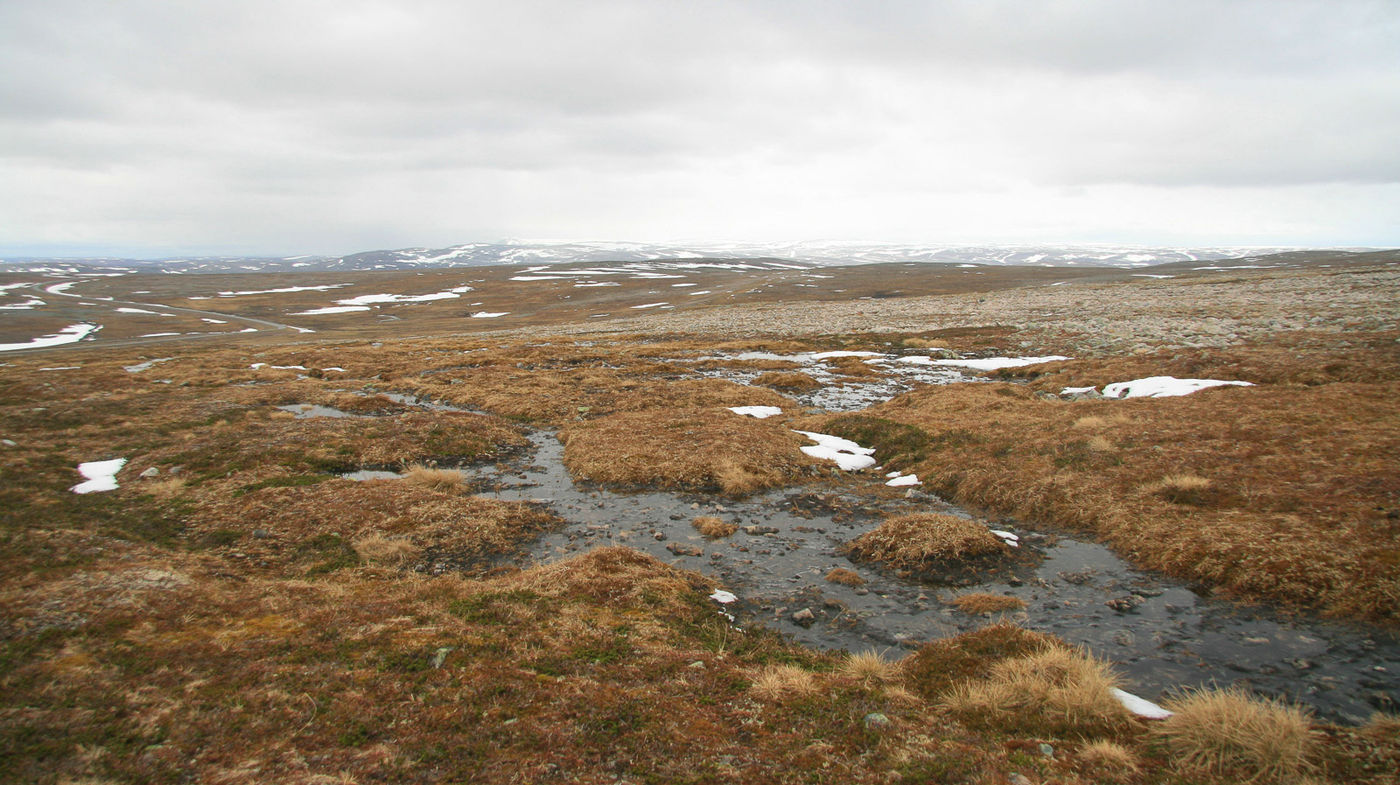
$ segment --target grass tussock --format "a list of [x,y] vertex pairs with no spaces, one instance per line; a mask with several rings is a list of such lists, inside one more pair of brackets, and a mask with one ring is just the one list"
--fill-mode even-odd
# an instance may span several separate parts
[[411,467],[404,475],[403,481],[441,492],[458,492],[464,490],[466,486],[466,477],[460,470],[431,468],[424,466]]
[[799,666],[787,664],[768,665],[753,675],[749,690],[758,699],[776,703],[782,703],[812,696],[818,691],[819,685],[816,674]]
[[862,535],[847,545],[846,550],[853,558],[881,562],[897,568],[921,568],[940,561],[962,561],[1004,553],[1007,547],[983,525],[957,516],[935,513],[901,515],[888,519],[874,530]]
[[1194,692],[1179,700],[1168,702],[1167,706],[1174,714],[1157,725],[1154,731],[1168,747],[1175,766],[1186,773],[1227,777],[1239,782],[1294,783],[1310,770],[1309,756],[1316,742],[1307,713],[1297,708],[1275,700],[1253,697],[1238,689]]
[[1064,646],[1058,639],[1002,621],[950,638],[933,641],[924,645],[902,661],[901,668],[906,677],[906,683],[912,691],[929,700],[937,700],[956,684],[984,676],[990,663],[1005,659],[1029,655]]
[[738,531],[738,525],[731,522],[724,521],[716,516],[699,516],[692,520],[692,526],[704,536],[711,539],[716,539],[730,536]]
[[953,688],[944,699],[943,704],[966,721],[993,724],[1002,729],[1016,729],[1030,733],[1088,738],[1121,732],[1131,725],[1131,716],[1113,694],[1118,682],[1108,664],[1083,652],[1061,648],[1052,648],[1028,655],[1003,660],[993,665],[986,678],[968,681]]
[[1122,783],[1131,782],[1142,770],[1142,760],[1130,747],[1107,739],[1099,739],[1087,743],[1078,750],[1076,758],[1083,770],[1097,782]]
[[559,434],[565,445],[564,461],[574,477],[615,486],[717,491],[737,496],[801,481],[816,463],[797,449],[805,440],[778,424],[751,418],[726,417],[712,409],[655,410],[617,414],[568,426]]
[[898,664],[887,659],[879,652],[872,650],[848,654],[838,668],[839,675],[866,686],[896,684],[901,678],[901,672]]
[[842,585],[855,587],[864,585],[867,581],[854,571],[846,568],[834,568],[827,573],[825,577],[826,581]]
[[372,564],[396,567],[400,567],[418,560],[423,550],[405,538],[392,538],[377,534],[372,534],[354,541],[352,547],[362,560]]
[[1027,604],[1020,598],[1008,595],[1003,595],[978,592],[960,595],[952,600],[952,604],[956,606],[962,612],[972,615],[988,615],[1001,612],[1023,610]]
[[810,375],[800,372],[775,372],[762,373],[752,381],[754,385],[766,387],[786,392],[805,392],[821,388],[822,384]]
[[1184,504],[1201,505],[1208,504],[1211,492],[1214,488],[1214,484],[1210,479],[1187,473],[1168,475],[1153,483],[1144,486],[1144,491],[1175,504]]

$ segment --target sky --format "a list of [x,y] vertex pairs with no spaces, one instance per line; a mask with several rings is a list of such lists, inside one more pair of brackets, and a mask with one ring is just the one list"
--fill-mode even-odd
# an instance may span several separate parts
[[899,243],[1346,246],[1400,247],[1400,4],[1393,0],[953,0],[838,2],[830,0],[453,0],[3,0],[0,4],[0,255],[327,254],[520,238],[679,242],[844,240]]

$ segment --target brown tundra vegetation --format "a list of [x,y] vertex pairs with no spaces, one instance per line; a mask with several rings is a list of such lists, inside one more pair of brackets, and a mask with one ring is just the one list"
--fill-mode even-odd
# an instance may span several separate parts
[[[847,482],[802,452],[794,427],[833,433],[875,448],[885,468],[918,473],[927,488],[978,511],[1091,534],[1137,564],[1182,577],[1223,596],[1394,628],[1400,623],[1400,327],[1393,270],[1365,268],[1024,289],[857,302],[739,305],[606,323],[527,325],[531,331],[454,335],[436,310],[433,337],[367,336],[361,327],[287,339],[66,349],[2,358],[0,388],[0,782],[35,783],[631,782],[636,783],[1396,783],[1400,764],[1398,720],[1381,714],[1361,728],[1322,724],[1297,707],[1224,690],[1180,695],[1166,721],[1133,716],[1114,696],[1118,681],[1110,665],[1055,638],[1002,621],[957,637],[913,643],[912,653],[816,651],[718,611],[715,579],[624,547],[601,547],[557,561],[516,566],[522,546],[562,523],[548,504],[490,499],[457,471],[521,457],[531,427],[556,427],[569,471],[579,480],[630,489],[682,489],[741,497],[767,488]],[[1076,359],[1000,371],[992,381],[921,387],[859,413],[819,412],[784,394],[822,382],[781,363],[731,363],[769,388],[702,376],[699,369],[731,367],[715,353],[755,350],[787,354],[834,349],[963,354],[1063,354]],[[917,514],[894,519],[849,544],[855,556],[914,569],[933,558],[996,558],[1008,548],[979,523]],[[1164,374],[1254,382],[1176,398],[1073,401],[1060,390]],[[115,491],[75,494],[78,463],[125,457]],[[1015,610],[1008,600],[977,593],[949,599],[970,614]],[[841,359],[835,380],[882,375],[880,367]],[[405,478],[355,482],[341,475],[366,468],[407,473]],[[739,405],[776,405],[783,414],[760,420],[727,411]],[[725,538],[731,522],[694,518],[705,537]],[[414,396],[469,411],[426,410],[385,394]],[[303,404],[333,407],[354,417],[301,417]],[[1181,325],[1224,323],[1187,341]],[[857,587],[862,578],[849,570],[826,579]],[[157,371],[123,369],[157,353]]]

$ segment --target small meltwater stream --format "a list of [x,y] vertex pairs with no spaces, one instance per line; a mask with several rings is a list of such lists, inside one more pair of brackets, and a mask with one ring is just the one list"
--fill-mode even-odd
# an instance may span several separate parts
[[[621,493],[573,481],[563,463],[563,446],[551,432],[535,431],[527,454],[505,465],[468,467],[463,470],[482,495],[544,504],[566,523],[538,539],[517,560],[521,565],[564,558],[603,545],[625,545],[714,578],[714,587],[737,594],[738,602],[724,608],[741,614],[740,623],[762,623],[811,646],[851,651],[876,650],[893,659],[927,641],[959,634],[1001,617],[1085,647],[1114,664],[1129,691],[1155,701],[1184,688],[1236,685],[1310,706],[1325,720],[1362,723],[1375,711],[1400,711],[1400,636],[1379,629],[1300,616],[1203,597],[1180,582],[1131,566],[1105,547],[1061,531],[1029,529],[1016,520],[997,520],[992,526],[1016,535],[1020,544],[1003,564],[934,584],[845,558],[840,547],[896,514],[931,511],[972,518],[971,514],[915,487],[901,493],[884,486],[884,476],[872,471],[867,492],[857,476],[837,490],[795,487],[737,500],[702,494],[655,492]],[[850,411],[893,396],[912,383],[925,383],[964,378],[954,370],[910,367],[916,372],[863,384],[850,382],[802,404]],[[1025,603],[1025,609],[989,617],[962,612],[949,601],[971,591],[1010,595]],[[704,514],[739,526],[730,537],[706,539],[691,523]],[[849,569],[865,581],[859,587],[825,580],[833,568]],[[402,404],[446,411],[464,411],[410,396],[388,395]],[[345,476],[363,480],[395,478],[393,472],[364,471]],[[343,414],[300,407],[283,407],[304,417]]]
[[[878,526],[885,514],[921,512],[967,513],[917,489],[902,496],[858,492],[813,493],[799,488],[756,495],[743,500],[658,492],[620,493],[574,483],[562,462],[563,447],[551,432],[532,433],[533,455],[504,472],[488,467],[475,474],[484,495],[545,504],[567,523],[536,541],[520,562],[553,561],[602,545],[625,545],[715,577],[715,586],[735,593],[747,618],[783,631],[806,645],[852,651],[875,649],[897,659],[904,649],[988,624],[989,618],[964,613],[945,601],[971,591],[1012,595],[1026,602],[1026,610],[1004,616],[1031,629],[1049,632],[1112,661],[1132,692],[1155,701],[1182,687],[1238,685],[1312,706],[1322,718],[1361,723],[1375,710],[1395,711],[1400,697],[1400,638],[1382,631],[1279,614],[1202,597],[1178,582],[1130,566],[1106,547],[1064,534],[1029,530],[1010,520],[996,524],[1019,535],[1021,546],[1007,565],[946,586],[897,577],[892,571],[846,559],[839,546]],[[690,521],[709,514],[740,526],[731,537],[708,540]],[[866,582],[857,587],[829,582],[824,577],[837,566],[858,573]]]

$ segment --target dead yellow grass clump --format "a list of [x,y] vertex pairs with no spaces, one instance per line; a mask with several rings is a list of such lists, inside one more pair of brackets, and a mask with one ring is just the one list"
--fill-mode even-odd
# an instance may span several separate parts
[[753,380],[753,384],[783,391],[798,392],[804,392],[820,388],[822,384],[808,374],[800,372],[768,372],[760,375]]
[[460,470],[431,468],[423,466],[416,466],[409,469],[404,476],[404,481],[418,485],[438,491],[449,492],[459,491],[465,489],[466,477]]
[[936,561],[962,561],[1006,552],[1006,546],[984,526],[973,521],[946,514],[925,513],[899,516],[888,519],[874,530],[860,536],[845,547],[851,555],[862,560],[877,561],[899,568],[919,568]]
[[944,706],[972,721],[994,724],[1003,729],[1019,729],[1027,732],[1086,737],[1119,732],[1130,725],[1131,715],[1112,693],[1118,682],[1106,663],[1082,652],[1063,648],[1052,648],[1029,655],[1003,660],[994,664],[986,678],[968,681],[954,687],[944,699]]
[[751,418],[721,417],[717,410],[693,408],[677,410],[659,409],[617,414],[567,426],[559,435],[565,446],[564,463],[575,477],[609,485],[719,491],[732,495],[742,495],[766,488],[788,485],[803,478],[815,463],[798,449],[805,440],[778,424]]
[[1142,769],[1141,760],[1133,750],[1114,741],[1100,739],[1089,742],[1079,749],[1076,757],[1082,767],[1097,780],[1117,783],[1131,781]]
[[1237,782],[1294,783],[1310,768],[1308,758],[1316,740],[1312,732],[1308,715],[1298,708],[1274,700],[1253,697],[1238,689],[1199,691],[1166,705],[1174,714],[1157,725],[1155,731],[1170,749],[1174,765],[1185,772],[1230,777]]
[[749,689],[752,694],[763,700],[780,703],[811,696],[818,691],[818,682],[815,674],[796,665],[781,664],[765,666],[754,675]]
[[731,536],[738,530],[737,524],[724,521],[714,516],[698,516],[692,522],[692,526],[704,536],[713,539]]
[[975,615],[980,614],[989,614],[1007,611],[1020,610],[1026,608],[1026,603],[1018,597],[986,593],[971,593],[958,596],[951,602],[962,612]]
[[1144,486],[1145,492],[1158,496],[1170,502],[1180,504],[1205,504],[1214,484],[1211,480],[1197,475],[1184,473],[1167,476],[1156,482]]
[[897,682],[901,677],[899,665],[886,659],[882,654],[872,649],[861,652],[848,654],[837,670],[840,675],[867,686],[890,684]]
[[867,582],[859,574],[852,570],[844,568],[834,568],[826,574],[825,579],[829,582],[850,586],[861,586]]
[[389,538],[377,533],[355,540],[352,546],[361,559],[369,563],[390,566],[399,566],[418,560],[423,550],[405,538]]

